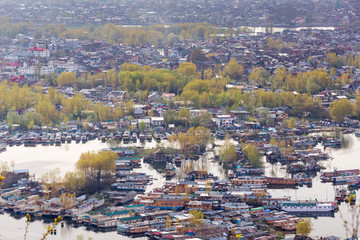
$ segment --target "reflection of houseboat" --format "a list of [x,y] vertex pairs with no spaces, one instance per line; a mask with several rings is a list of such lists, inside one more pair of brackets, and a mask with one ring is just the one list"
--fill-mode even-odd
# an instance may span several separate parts
[[166,167],[165,176],[167,180],[171,180],[176,174],[176,168],[173,164],[169,164],[169,162]]
[[182,159],[180,155],[176,155],[174,158],[174,162],[177,167],[180,167],[182,163]]
[[338,206],[334,203],[320,203],[316,201],[314,202],[299,202],[290,201],[286,202],[282,202],[281,206],[281,210],[288,212],[328,212],[335,211],[337,207]]
[[341,141],[340,139],[336,139],[328,138],[324,140],[324,147],[332,147],[334,148],[341,147]]

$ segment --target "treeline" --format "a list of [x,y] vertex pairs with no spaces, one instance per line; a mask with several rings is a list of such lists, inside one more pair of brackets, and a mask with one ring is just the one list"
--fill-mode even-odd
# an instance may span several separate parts
[[129,27],[125,27],[109,23],[101,26],[70,27],[63,24],[45,24],[40,26],[36,26],[31,23],[10,23],[7,17],[0,16],[0,34],[13,39],[18,34],[25,34],[32,33],[34,38],[38,39],[42,37],[51,38],[51,37],[60,38],[66,38],[84,40],[103,40],[111,44],[120,43],[131,45],[142,45],[146,43],[149,43],[156,46],[160,43],[169,42],[175,37],[181,40],[188,39],[202,39],[207,38],[214,33],[220,33],[221,31],[206,23],[194,23],[176,24],[167,26],[163,25],[156,25]]
[[[126,115],[132,115],[134,103],[130,101],[125,103],[114,97],[113,102],[118,104],[113,108],[100,102],[95,103],[81,94],[76,94],[72,98],[58,92],[55,87],[72,86],[77,90],[93,88],[100,85],[116,90],[126,90],[130,99],[136,98],[139,103],[146,102],[148,95],[152,91],[176,93],[175,102],[167,102],[172,105],[191,106],[196,108],[223,107],[228,111],[243,107],[254,115],[257,108],[262,107],[270,108],[287,106],[291,115],[301,117],[309,115],[319,118],[329,118],[329,113],[321,104],[320,100],[313,99],[312,95],[326,89],[336,89],[346,83],[351,83],[351,72],[335,78],[336,73],[334,67],[329,73],[324,70],[315,70],[295,75],[288,73],[285,68],[279,68],[272,74],[262,68],[253,68],[249,75],[244,74],[244,68],[233,59],[223,67],[216,65],[200,73],[194,63],[181,63],[178,69],[174,70],[153,69],[148,66],[142,66],[126,63],[120,66],[118,71],[114,69],[95,74],[84,74],[78,77],[75,73],[63,72],[59,76],[51,74],[44,77],[53,87],[48,88],[46,93],[40,86],[20,86],[4,82],[0,83],[0,120],[7,119],[8,125],[19,124],[22,129],[31,128],[35,125],[43,126],[48,125],[53,126],[71,120],[76,120],[85,122],[114,120],[119,119]],[[173,122],[177,122],[183,125],[192,122],[193,126],[205,126],[207,121],[202,118],[189,119],[185,122],[183,117],[179,117],[170,112],[165,116]],[[227,85],[235,81],[240,84],[232,88]],[[259,87],[245,91],[241,88],[255,86]],[[360,113],[353,116],[360,117]],[[269,91],[270,87],[274,91]]]
[[96,103],[88,99],[83,94],[76,94],[72,98],[59,93],[54,87],[47,88],[47,94],[44,94],[42,89],[38,87],[29,87],[25,85],[21,87],[16,84],[8,85],[5,81],[0,84],[0,120],[6,119],[8,125],[12,126],[19,123],[21,129],[32,129],[34,125],[43,126],[55,126],[61,123],[66,123],[71,120],[77,120],[80,124],[80,121],[86,122],[116,120],[122,118],[125,114],[132,113],[133,102],[124,102],[119,104],[114,108],[99,102]]
[[328,53],[326,56],[326,61],[330,63],[331,65],[332,66],[336,68],[344,66],[353,66],[357,68],[360,68],[360,55],[356,55],[350,54],[348,56],[342,55],[338,55],[335,53]]
[[354,103],[353,101],[346,99],[342,99],[336,100],[330,105],[329,112],[330,115],[333,120],[338,123],[342,123],[344,120],[346,116],[353,117],[360,119],[360,98],[359,95]]
[[188,63],[181,64],[178,70],[170,71],[172,70],[152,69],[148,66],[133,65],[131,64],[125,63],[120,66],[120,71],[116,71],[115,69],[108,70],[106,73],[102,72],[94,74],[88,73],[77,77],[75,73],[67,72],[63,72],[57,77],[45,76],[45,80],[49,82],[54,86],[76,86],[78,90],[83,89],[87,89],[96,87],[100,85],[107,87],[111,87],[114,91],[120,89],[130,92],[145,91],[149,92],[154,91],[169,92],[176,93],[184,88],[185,84],[197,75],[196,68],[194,64],[189,65]]

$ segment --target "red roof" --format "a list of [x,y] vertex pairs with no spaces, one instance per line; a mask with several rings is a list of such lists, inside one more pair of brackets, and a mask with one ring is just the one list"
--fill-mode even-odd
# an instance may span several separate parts
[[18,77],[16,76],[15,76],[9,79],[11,82],[19,82],[25,80],[25,77],[22,75]]
[[43,52],[47,49],[38,48],[35,46],[32,48],[28,50],[31,51],[39,51]]
[[6,65],[9,66],[18,66],[21,64],[17,63],[7,62]]

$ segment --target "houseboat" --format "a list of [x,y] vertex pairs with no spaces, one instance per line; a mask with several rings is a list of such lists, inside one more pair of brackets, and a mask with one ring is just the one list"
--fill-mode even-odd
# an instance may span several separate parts
[[216,137],[220,139],[224,139],[226,135],[226,132],[224,131],[216,131]]
[[60,146],[62,142],[61,137],[61,133],[57,133],[55,138],[55,142],[56,146]]
[[116,204],[122,205],[126,203],[130,202],[134,200],[137,194],[135,191],[126,191],[120,192],[116,191],[114,192],[107,192],[105,193],[109,194],[109,199],[113,201]]
[[125,183],[124,183],[117,182],[112,184],[112,187],[119,191],[130,191],[141,192],[145,192],[146,188],[146,186],[141,184]]
[[288,212],[299,212],[297,213],[304,212],[329,212],[334,211],[337,209],[337,205],[334,203],[320,203],[316,201],[312,202],[308,201],[302,202],[289,201],[285,202],[282,202],[280,208],[282,210]]
[[147,133],[145,134],[147,141],[152,141],[152,135],[150,133]]
[[29,136],[25,138],[24,141],[24,145],[27,146],[35,146],[36,144],[36,137],[34,136]]
[[142,131],[139,136],[140,141],[145,141],[146,138],[144,133]]
[[332,172],[326,172],[322,173],[320,179],[324,182],[331,182],[334,176],[335,177],[340,176],[344,176],[359,175],[360,173],[360,169],[350,169],[348,170],[335,170]]
[[75,139],[76,143],[79,143],[81,139],[81,136],[78,132],[75,136]]
[[126,142],[130,140],[130,132],[129,131],[125,131],[123,135],[123,141]]
[[274,185],[291,186],[296,186],[298,183],[299,182],[295,179],[276,178],[274,177],[267,177],[266,180],[267,184],[270,185]]
[[137,134],[134,132],[132,135],[131,140],[134,142],[138,141],[137,140]]

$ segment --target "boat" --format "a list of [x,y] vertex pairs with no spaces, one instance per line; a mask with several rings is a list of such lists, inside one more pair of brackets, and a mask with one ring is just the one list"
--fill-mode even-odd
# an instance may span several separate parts
[[152,135],[149,133],[144,134],[146,135],[147,142],[148,141],[152,141]]
[[81,137],[79,133],[78,132],[75,136],[75,139],[76,143],[79,143],[81,139]]
[[130,140],[130,132],[129,131],[125,131],[123,135],[123,141],[126,142]]
[[61,139],[61,133],[57,133],[55,138],[55,142],[56,146],[60,146],[62,142]]
[[349,185],[354,184],[352,183],[360,178],[358,176],[351,173],[348,174],[350,175],[345,175],[334,177],[333,176],[332,181],[334,185],[339,184],[351,184]]
[[337,209],[337,205],[334,203],[330,202],[326,203],[322,203],[315,201],[306,201],[302,202],[298,201],[285,201],[281,203],[280,208],[282,210],[288,212],[329,212],[334,211]]
[[276,178],[274,177],[268,177],[267,176],[266,181],[268,184],[269,185],[279,185],[296,186],[298,183],[299,182],[295,179]]
[[312,178],[307,176],[305,173],[301,172],[300,173],[294,174],[293,179],[297,180],[298,181],[298,185],[302,186],[303,185],[310,185],[311,187],[312,183]]
[[134,132],[132,135],[131,140],[134,142],[138,141],[137,140],[137,134]]
[[140,141],[145,141],[145,137],[146,138],[144,133],[142,131],[139,136]]
[[356,137],[360,137],[360,130],[355,131],[354,133]]
[[66,137],[66,141],[67,143],[71,143],[72,139],[73,138],[69,135],[67,136]]
[[324,182],[331,182],[333,179],[333,177],[342,176],[359,175],[360,173],[360,169],[351,169],[347,170],[335,170],[332,172],[325,172],[321,174],[320,179]]
[[120,182],[112,184],[112,187],[119,191],[130,191],[141,192],[145,192],[146,188],[146,186],[145,185],[129,183],[118,183]]
[[35,146],[36,144],[36,137],[34,136],[29,136],[25,138],[24,141],[24,145],[27,146]]
[[122,139],[123,135],[123,133],[121,132],[117,132],[119,133],[115,134],[114,138],[116,141],[120,141]]
[[155,133],[154,136],[155,140],[157,141],[161,141],[162,137],[161,134],[159,134]]
[[224,139],[226,135],[226,132],[224,131],[216,131],[216,137],[220,139]]

